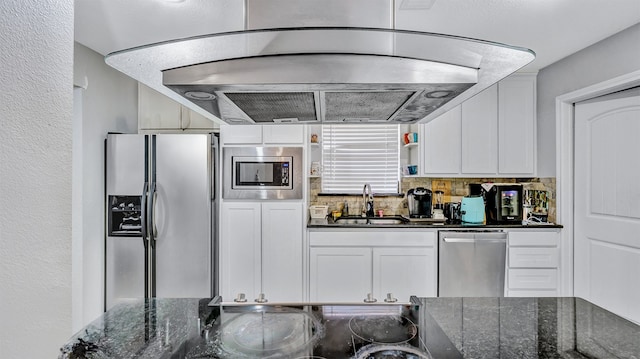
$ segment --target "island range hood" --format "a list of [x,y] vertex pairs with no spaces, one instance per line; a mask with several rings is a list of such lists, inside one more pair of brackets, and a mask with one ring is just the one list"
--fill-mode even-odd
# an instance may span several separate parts
[[[372,27],[334,26],[336,21],[324,20],[316,23],[324,26],[304,27],[290,20],[291,27],[273,28],[263,21],[270,15],[261,1],[246,1],[247,14],[255,14],[251,6],[260,7],[260,24],[251,25],[251,21],[245,21],[247,29],[165,42],[109,54],[105,61],[112,67],[200,112],[229,124],[266,124],[289,123],[315,124],[352,123],[407,123],[426,122],[445,112],[526,65],[536,57],[531,50],[479,40],[440,34]],[[387,0],[360,3],[386,5]],[[271,22],[283,21],[280,15]],[[392,18],[394,6],[388,10]]]

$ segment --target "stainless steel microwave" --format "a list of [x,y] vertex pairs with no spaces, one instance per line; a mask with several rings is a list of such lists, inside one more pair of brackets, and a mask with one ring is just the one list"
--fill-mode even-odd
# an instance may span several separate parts
[[224,147],[223,152],[223,198],[230,199],[302,199],[302,147]]

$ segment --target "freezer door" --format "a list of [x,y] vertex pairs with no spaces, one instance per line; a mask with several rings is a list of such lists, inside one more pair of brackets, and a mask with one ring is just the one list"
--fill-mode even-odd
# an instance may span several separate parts
[[[106,309],[111,308],[119,299],[130,298],[145,298],[145,247],[142,237],[106,237],[105,268],[106,273],[105,292]],[[145,180],[146,150],[145,135],[137,135],[111,134],[107,136],[106,149],[106,214],[111,210],[108,196],[142,196]]]
[[141,195],[145,179],[145,158],[146,152],[144,135],[126,134],[109,134],[107,137],[106,150],[106,184],[107,195]]
[[144,258],[145,250],[141,238],[133,237],[107,237],[106,250],[106,309],[109,309],[121,299],[132,298],[145,298],[145,262]]
[[155,280],[157,297],[212,297],[212,279],[211,254],[212,250],[211,207],[211,140],[209,135],[193,134],[171,134],[154,136],[155,157],[152,161],[155,165],[155,194],[152,194],[151,227],[155,235]]

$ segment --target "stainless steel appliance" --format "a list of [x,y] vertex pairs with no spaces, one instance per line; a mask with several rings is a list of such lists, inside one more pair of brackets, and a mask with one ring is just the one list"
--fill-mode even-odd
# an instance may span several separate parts
[[493,184],[488,183],[482,185],[486,193],[486,219],[488,224],[496,224],[521,223],[523,218],[523,187],[519,184]]
[[507,233],[500,231],[477,231],[439,231],[439,255],[438,296],[443,297],[504,297],[506,247]]
[[421,187],[408,190],[407,194],[407,198],[409,213],[410,218],[430,218],[432,215],[432,191]]
[[461,215],[460,211],[461,203],[459,202],[448,202],[446,203],[445,203],[443,212],[445,217],[447,218],[447,223],[454,224],[460,223],[461,221]]
[[302,199],[302,147],[224,147],[223,152],[224,159],[223,166],[224,183],[223,198],[238,199]]
[[411,303],[399,304],[342,304],[320,303],[280,305],[238,305],[210,304],[214,309],[215,320],[202,331],[203,335],[180,349],[185,357],[230,358],[404,358],[426,359],[434,357],[463,358],[425,309],[418,298],[412,297]]
[[[189,107],[201,109],[230,124],[271,124],[297,122],[311,124],[352,122],[357,123],[389,123],[404,124],[432,120],[534,60],[535,55],[531,50],[474,39],[445,35],[396,29],[396,1],[333,1],[330,7],[323,1],[301,3],[291,0],[272,2],[254,0],[245,2],[244,16],[235,20],[245,28],[229,32],[210,34],[143,46],[110,54],[106,59],[107,64],[179,102]],[[184,56],[185,48],[190,49],[189,56]]]
[[105,277],[105,307],[109,308],[122,298],[175,297],[210,297],[216,294],[216,226],[214,221],[216,208],[214,181],[217,162],[216,155],[217,137],[204,134],[176,134],[156,135],[108,134],[106,141],[106,210],[107,216]]

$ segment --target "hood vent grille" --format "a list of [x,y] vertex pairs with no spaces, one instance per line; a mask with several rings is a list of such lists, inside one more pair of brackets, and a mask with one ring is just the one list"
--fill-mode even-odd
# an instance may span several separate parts
[[378,122],[387,121],[416,93],[407,91],[388,91],[384,92],[328,92],[324,94],[325,98],[325,108],[324,122],[355,122],[348,119],[361,119],[361,122]]
[[[263,93],[225,93],[225,96],[254,121],[258,123],[289,122],[296,122],[313,123],[318,121],[313,92],[267,92]],[[298,119],[288,121],[290,119]]]

